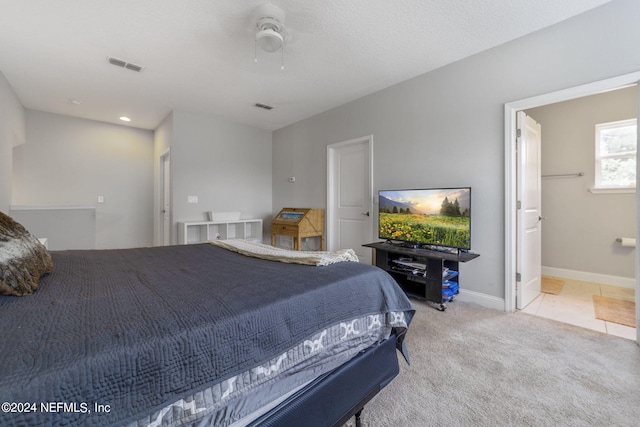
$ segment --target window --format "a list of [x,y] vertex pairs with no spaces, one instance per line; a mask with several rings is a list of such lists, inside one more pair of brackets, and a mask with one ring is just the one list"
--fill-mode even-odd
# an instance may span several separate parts
[[595,125],[596,142],[595,175],[595,189],[632,189],[636,187],[636,162],[637,140],[637,123],[636,119],[626,120],[599,124]]

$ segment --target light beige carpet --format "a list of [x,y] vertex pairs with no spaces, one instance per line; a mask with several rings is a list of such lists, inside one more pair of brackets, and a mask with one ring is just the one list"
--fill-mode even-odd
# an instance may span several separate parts
[[541,292],[549,294],[558,295],[562,291],[564,284],[563,280],[547,276],[542,276],[541,285]]
[[632,301],[625,300],[614,298],[606,297],[598,295],[593,296],[595,316],[598,319],[636,328],[635,303]]
[[509,314],[457,301],[448,304],[445,313],[435,310],[428,304],[413,300],[417,312],[406,336],[411,362],[408,366],[400,356],[400,374],[365,406],[362,416],[363,427],[512,427],[554,426],[571,427],[604,426],[639,427],[640,412],[640,346],[634,341],[519,312]]

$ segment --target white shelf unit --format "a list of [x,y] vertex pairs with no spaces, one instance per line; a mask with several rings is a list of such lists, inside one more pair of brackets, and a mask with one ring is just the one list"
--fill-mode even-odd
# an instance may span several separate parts
[[183,222],[178,222],[179,230],[178,229],[179,244],[186,244],[201,243],[210,240],[241,239],[252,240],[262,242],[262,219],[239,219],[241,220],[219,221],[205,221]]

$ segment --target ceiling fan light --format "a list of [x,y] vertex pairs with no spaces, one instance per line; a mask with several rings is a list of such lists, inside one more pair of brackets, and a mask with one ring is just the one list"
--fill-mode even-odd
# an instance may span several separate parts
[[256,41],[262,50],[272,53],[282,48],[284,40],[281,34],[276,31],[272,29],[264,29],[256,33]]

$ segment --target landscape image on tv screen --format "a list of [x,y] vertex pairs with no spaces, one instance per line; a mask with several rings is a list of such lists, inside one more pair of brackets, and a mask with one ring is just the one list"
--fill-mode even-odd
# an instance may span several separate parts
[[470,244],[471,188],[449,188],[447,189],[390,190],[383,190],[379,192],[379,237],[383,239],[395,240],[427,245],[442,246],[464,249],[470,249]]

